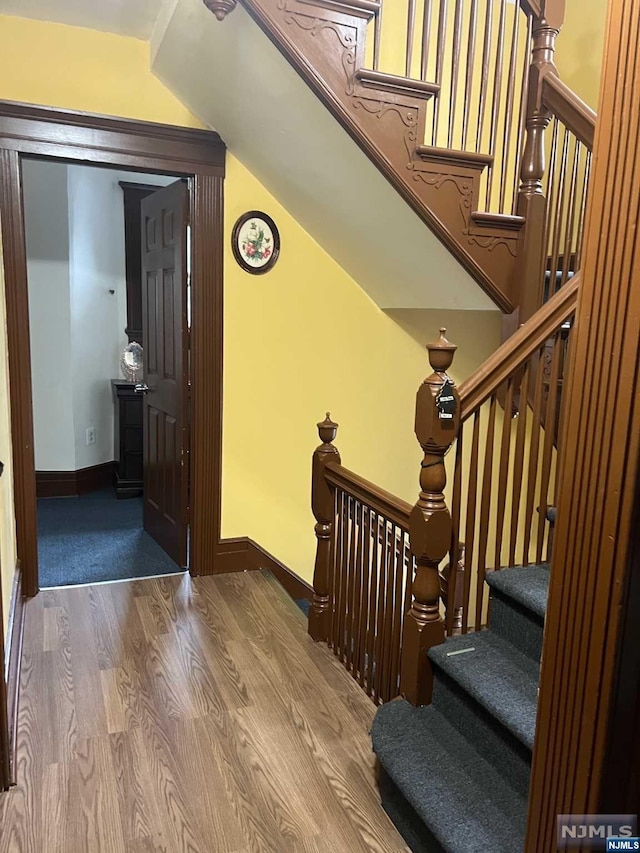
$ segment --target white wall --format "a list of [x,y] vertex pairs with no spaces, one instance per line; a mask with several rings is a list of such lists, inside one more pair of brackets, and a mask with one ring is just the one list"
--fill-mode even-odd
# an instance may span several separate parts
[[[79,469],[110,461],[114,455],[114,409],[110,381],[120,376],[119,355],[128,342],[124,331],[126,323],[126,296],[123,198],[116,173],[102,169],[72,166],[68,177],[71,315],[71,338],[73,342],[72,377],[74,398],[73,413],[75,440],[75,468]],[[95,428],[96,444],[86,445],[86,429]],[[125,302],[125,318],[123,323],[119,309]]]
[[[176,179],[172,177],[122,172],[87,166],[66,166],[44,161],[24,161],[25,206],[29,283],[36,466],[38,470],[76,470],[110,461],[114,458],[114,410],[110,379],[121,377],[119,359],[126,342],[126,291],[123,193],[119,181],[164,185]],[[95,444],[86,445],[86,430],[95,428]]]
[[66,165],[43,161],[31,160],[23,162],[23,186],[27,253],[34,421],[35,461],[37,470],[75,470],[75,457],[73,428],[71,363],[69,239]]

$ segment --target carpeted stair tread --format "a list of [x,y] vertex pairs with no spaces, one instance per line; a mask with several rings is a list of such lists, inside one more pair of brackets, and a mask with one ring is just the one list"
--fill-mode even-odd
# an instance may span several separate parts
[[416,708],[402,699],[379,707],[372,726],[373,748],[382,766],[402,794],[447,853],[478,853],[483,850],[495,853],[521,853],[526,821],[527,799],[515,791],[497,770],[478,754],[470,742],[432,706]]
[[503,725],[525,746],[532,750],[535,730],[539,668],[535,661],[489,630],[451,638],[444,643],[431,649],[429,656],[434,665],[442,670]]
[[546,612],[550,577],[549,564],[543,563],[524,567],[520,566],[493,572],[487,576],[487,582],[490,587],[506,597],[511,598],[543,620]]

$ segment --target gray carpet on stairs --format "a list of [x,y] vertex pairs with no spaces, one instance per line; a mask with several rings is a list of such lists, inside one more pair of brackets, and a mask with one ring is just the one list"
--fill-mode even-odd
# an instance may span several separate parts
[[482,758],[469,742],[432,706],[417,709],[402,700],[388,703],[378,710],[372,728],[372,739],[375,752],[385,770],[413,809],[447,853],[478,853],[485,850],[494,853],[522,853],[522,839],[526,818],[527,802],[492,765]]
[[401,699],[378,708],[372,727],[372,745],[382,767],[380,789],[382,802],[412,851],[420,853],[521,853],[525,829],[531,755],[534,739],[541,644],[549,581],[548,565],[510,568],[489,575],[492,602],[489,629],[449,639],[428,653],[434,670],[434,689],[432,705],[416,709]]
[[492,589],[498,591],[504,596],[508,596],[543,619],[546,610],[550,575],[548,564],[544,563],[525,567],[516,567],[491,573],[487,578],[487,582]]
[[488,631],[448,639],[446,643],[431,650],[429,656],[433,663],[464,689],[470,698],[487,710],[526,746],[531,749],[533,745],[536,713],[538,668],[537,664],[506,641]]
[[494,590],[491,599],[491,632],[506,640],[536,663],[540,661],[542,648],[544,624],[543,619],[518,603]]

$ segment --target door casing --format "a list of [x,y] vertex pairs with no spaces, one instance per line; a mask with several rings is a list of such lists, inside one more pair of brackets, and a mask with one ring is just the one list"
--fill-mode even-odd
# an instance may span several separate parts
[[38,592],[36,499],[26,254],[20,159],[26,156],[188,177],[190,189],[191,257],[191,397],[190,570],[192,575],[216,573],[218,556],[227,550],[220,537],[221,493],[223,311],[223,189],[226,147],[215,132],[79,113],[0,100],[0,214],[5,284],[17,549],[22,568],[22,593],[29,598]]

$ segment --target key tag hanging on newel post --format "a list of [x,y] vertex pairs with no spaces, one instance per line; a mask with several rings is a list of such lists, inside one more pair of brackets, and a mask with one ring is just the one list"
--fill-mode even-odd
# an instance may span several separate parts
[[457,403],[456,397],[454,394],[454,383],[447,377],[444,382],[441,389],[436,397],[436,405],[438,412],[438,416],[440,420],[453,420],[456,413]]

